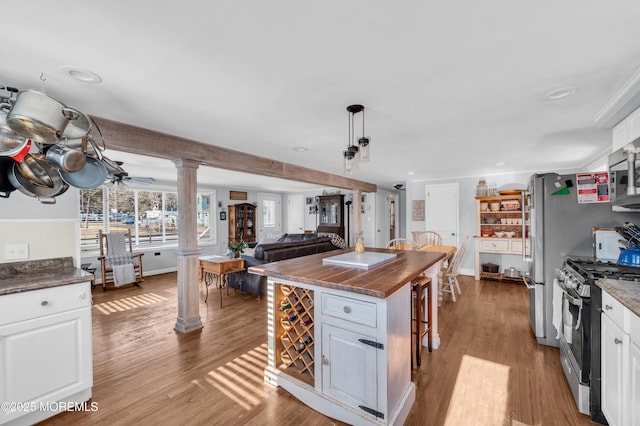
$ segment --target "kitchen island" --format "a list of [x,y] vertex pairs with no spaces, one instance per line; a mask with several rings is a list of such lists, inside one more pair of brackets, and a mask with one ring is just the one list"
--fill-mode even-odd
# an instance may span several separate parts
[[91,398],[93,379],[92,368],[91,319],[91,291],[90,286],[92,275],[73,266],[72,257],[59,258],[0,264],[0,361],[0,401],[4,404],[0,414],[0,424],[33,424],[66,410],[71,409],[79,410],[96,408],[86,401]]
[[324,263],[322,260],[353,252],[353,248],[327,252],[268,264],[250,267],[248,272],[268,277],[267,295],[268,305],[268,364],[264,374],[265,382],[274,386],[280,386],[310,407],[330,417],[352,424],[403,424],[415,399],[415,386],[411,379],[411,281],[425,271],[436,268],[446,254],[437,252],[401,251],[368,248],[366,253],[394,255],[392,259],[368,268]]

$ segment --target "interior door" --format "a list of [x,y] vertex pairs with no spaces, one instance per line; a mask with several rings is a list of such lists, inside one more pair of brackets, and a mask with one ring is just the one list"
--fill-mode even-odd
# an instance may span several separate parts
[[459,203],[458,196],[459,196],[458,183],[450,183],[446,184],[426,185],[426,191],[425,222],[427,230],[435,231],[441,235],[443,240],[443,245],[449,245],[458,246],[459,240],[458,234],[459,224],[459,211],[458,207]]
[[378,191],[376,195],[376,218],[375,216],[376,224],[376,247],[386,247],[386,245],[391,238],[391,227],[390,220],[391,220],[389,212],[390,208],[390,194],[385,191]]
[[287,233],[303,233],[305,228],[304,221],[304,194],[293,194],[288,196]]
[[279,194],[265,193],[258,193],[258,210],[257,214],[258,224],[258,241],[260,241],[266,234],[271,233],[281,232],[282,227],[281,222],[281,197]]

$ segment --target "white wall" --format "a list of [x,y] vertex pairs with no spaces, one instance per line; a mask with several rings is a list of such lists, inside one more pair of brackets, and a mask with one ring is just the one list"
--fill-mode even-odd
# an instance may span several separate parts
[[80,257],[79,248],[79,216],[78,191],[74,188],[70,188],[67,192],[57,197],[55,204],[42,204],[37,199],[25,195],[17,191],[12,192],[9,198],[0,200],[0,263],[14,262],[23,260],[13,260],[5,258],[5,245],[10,244],[16,244],[27,243],[29,248],[29,260],[34,260],[72,256],[76,265]]

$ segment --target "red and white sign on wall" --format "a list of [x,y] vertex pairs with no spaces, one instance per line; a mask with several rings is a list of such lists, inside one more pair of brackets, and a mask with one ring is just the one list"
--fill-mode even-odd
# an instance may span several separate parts
[[608,172],[596,172],[592,173],[581,173],[576,175],[578,194],[577,192],[578,203],[597,203],[608,202],[610,201],[609,190],[609,176]]

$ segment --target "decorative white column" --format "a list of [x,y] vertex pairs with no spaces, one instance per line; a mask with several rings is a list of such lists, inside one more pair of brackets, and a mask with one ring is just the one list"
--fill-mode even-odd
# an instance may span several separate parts
[[178,217],[178,249],[175,251],[177,255],[178,301],[178,315],[174,330],[183,333],[201,329],[203,325],[199,313],[199,256],[201,252],[197,244],[197,170],[200,163],[196,161],[184,159],[173,159],[177,169],[177,187],[179,208]]

